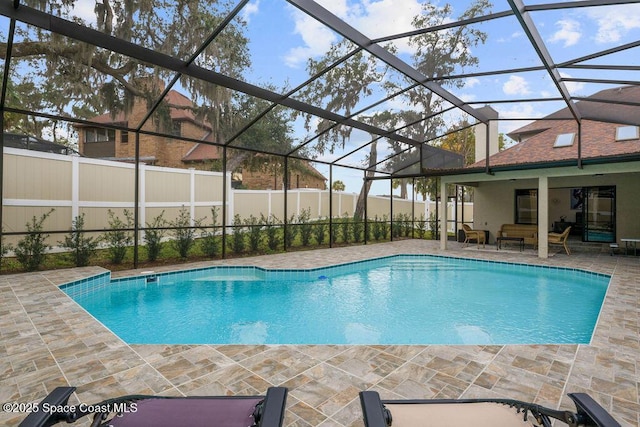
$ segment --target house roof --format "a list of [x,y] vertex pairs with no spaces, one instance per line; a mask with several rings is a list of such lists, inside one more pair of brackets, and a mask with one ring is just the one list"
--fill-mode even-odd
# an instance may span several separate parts
[[193,147],[182,159],[183,162],[197,162],[204,161],[217,160],[221,158],[219,147],[209,144],[199,143]]
[[[491,156],[489,162],[491,166],[519,165],[574,160],[578,160],[578,133],[580,133],[580,155],[582,159],[593,159],[634,154],[640,153],[640,139],[616,141],[616,129],[621,126],[627,126],[631,123],[637,123],[640,118],[640,87],[626,86],[599,92],[577,103],[577,107],[583,117],[579,131],[577,123],[572,117],[567,109],[560,110],[509,133],[508,136],[520,142],[511,147]],[[569,146],[554,147],[558,135],[571,133],[575,135],[573,144]],[[486,165],[483,159],[469,167],[480,167]]]
[[[591,96],[582,98],[575,104],[583,119],[589,120],[604,121],[620,124],[640,125],[640,86],[623,86],[600,91]],[[564,108],[507,134],[511,138],[517,141],[523,140],[541,131],[552,127],[554,122],[561,119],[574,120],[568,108]]]
[[[189,98],[179,92],[171,89],[167,94],[165,100],[171,107],[169,109],[170,116],[172,120],[184,120],[192,122],[202,127],[210,130],[211,128],[210,124],[205,121],[196,118],[195,114],[192,112],[195,105]],[[95,117],[90,120],[93,122],[103,124],[120,124],[128,122],[128,117],[121,111],[114,116],[110,113],[106,113]],[[88,125],[76,125],[81,127],[90,126]]]

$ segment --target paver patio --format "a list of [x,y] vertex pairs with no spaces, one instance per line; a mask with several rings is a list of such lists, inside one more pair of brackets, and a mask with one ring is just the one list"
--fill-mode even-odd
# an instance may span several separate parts
[[[559,253],[545,260],[537,258],[534,252],[501,251],[466,248],[452,242],[448,250],[442,253],[437,242],[409,240],[345,248],[324,249],[167,267],[155,271],[200,267],[204,265],[254,265],[270,268],[309,268],[399,253],[430,253],[442,255],[571,267],[613,275],[591,345],[550,345],[428,346],[274,345],[127,345],[58,289],[58,285],[104,272],[102,268],[92,267],[0,276],[0,402],[37,402],[56,386],[68,384],[79,387],[73,402],[89,403],[123,394],[199,395],[210,394],[261,394],[271,385],[288,386],[289,394],[285,422],[287,426],[363,426],[357,391],[368,389],[378,390],[384,398],[410,398],[507,397],[531,401],[552,407],[573,408],[565,393],[587,391],[624,425],[639,426],[640,298],[640,257],[611,256],[607,253]],[[26,414],[1,412],[0,425],[16,425]],[[114,273],[114,277],[139,274],[140,270]]]

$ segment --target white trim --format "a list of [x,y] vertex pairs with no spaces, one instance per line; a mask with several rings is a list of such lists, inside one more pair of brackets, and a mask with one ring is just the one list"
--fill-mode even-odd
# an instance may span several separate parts
[[3,153],[13,155],[26,157],[30,157],[41,158],[52,160],[65,161],[70,162],[73,157],[84,159],[84,158],[78,156],[74,156],[62,154],[44,152],[33,150],[22,149],[10,147],[3,147]]
[[49,207],[72,207],[73,205],[71,200],[55,200],[33,199],[9,199],[5,198],[3,201],[3,206],[27,206],[34,207],[38,206]]

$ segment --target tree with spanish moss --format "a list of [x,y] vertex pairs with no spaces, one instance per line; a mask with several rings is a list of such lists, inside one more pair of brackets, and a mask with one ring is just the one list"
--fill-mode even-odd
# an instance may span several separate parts
[[[424,76],[423,83],[389,73],[389,67],[378,64],[371,55],[367,55],[347,41],[336,43],[320,60],[310,60],[307,67],[311,75],[342,59],[341,65],[332,69],[306,89],[307,100],[315,105],[324,105],[332,111],[341,111],[344,116],[351,117],[362,98],[371,94],[375,90],[382,90],[396,102],[408,107],[399,109],[390,109],[385,113],[394,116],[385,118],[385,123],[396,123],[394,128],[400,134],[431,145],[446,124],[443,117],[437,113],[446,106],[446,101],[430,90],[429,85],[436,83],[442,86],[463,87],[464,81],[444,77],[477,65],[479,60],[473,55],[472,48],[485,42],[487,35],[475,26],[466,25],[438,31],[424,30],[453,21],[469,19],[485,14],[492,5],[486,0],[476,0],[458,16],[454,16],[454,8],[451,4],[439,5],[424,2],[420,15],[413,18],[412,25],[418,32],[409,38],[412,65]],[[315,122],[309,117],[306,124],[317,123],[314,130],[320,135],[315,146],[319,153],[332,152],[338,147],[344,147],[351,134],[351,127],[336,126],[330,121],[321,119]],[[363,165],[367,170],[367,176],[372,176],[378,169],[394,170],[399,162],[407,162],[399,154],[378,166],[377,151],[378,136],[372,135],[368,155],[363,156]],[[378,114],[378,119],[383,114],[376,105],[373,111],[362,111],[355,117],[365,120]],[[403,153],[410,147],[387,138],[393,152]],[[371,181],[365,180],[361,194],[366,197]],[[399,50],[398,44],[384,46],[392,52]],[[361,215],[362,211],[356,210],[357,215]]]
[[[152,67],[136,59],[44,30],[37,27],[18,25],[16,29],[16,37],[12,49],[12,69],[11,79],[19,98],[28,109],[66,116],[71,112],[74,117],[87,119],[108,112],[115,116],[120,112],[129,112],[136,98],[143,98],[151,108],[163,89],[155,84],[149,84],[150,78],[168,82],[176,75],[175,71]],[[60,2],[46,2],[46,12],[112,36],[183,60],[190,58],[208,36],[220,26],[235,3],[230,1],[204,0],[177,2],[170,0],[96,0],[94,20],[78,16],[75,12],[80,0],[68,0]],[[248,42],[245,32],[246,23],[240,17],[225,25],[223,31],[197,56],[198,65],[206,69],[216,70],[232,78],[240,78],[250,65]],[[233,98],[231,90],[183,74],[179,83],[200,106],[192,111],[196,117],[210,124],[216,141],[223,141],[233,125]],[[193,108],[185,105],[173,105],[163,102],[151,120],[158,130],[168,130],[168,108]],[[43,126],[55,127],[56,119],[41,120],[30,122],[23,120],[20,125],[25,132],[40,135]],[[0,42],[0,53],[6,58],[7,42]],[[18,73],[24,64],[30,72]]]

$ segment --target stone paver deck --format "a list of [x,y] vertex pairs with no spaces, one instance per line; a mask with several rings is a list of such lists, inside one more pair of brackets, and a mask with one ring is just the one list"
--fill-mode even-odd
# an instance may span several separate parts
[[[304,268],[328,265],[399,253],[424,253],[571,267],[612,274],[612,279],[591,345],[390,346],[310,345],[127,345],[98,322],[58,289],[58,285],[103,272],[101,268],[93,267],[0,276],[0,402],[33,402],[41,399],[56,386],[71,385],[79,387],[71,403],[89,403],[124,394],[198,395],[221,394],[262,394],[270,385],[287,386],[289,391],[285,424],[289,426],[363,426],[357,392],[367,389],[379,390],[383,398],[507,397],[531,401],[552,407],[573,408],[565,394],[569,392],[588,392],[624,425],[639,426],[640,298],[640,258],[602,254],[557,254],[546,260],[538,259],[533,252],[482,250],[450,242],[448,251],[440,251],[437,242],[410,240],[346,248],[325,249],[185,265],[157,270],[192,268],[207,265],[256,265],[269,268]],[[1,412],[0,425],[15,425],[26,415]],[[137,274],[141,271],[115,272],[114,277]]]

